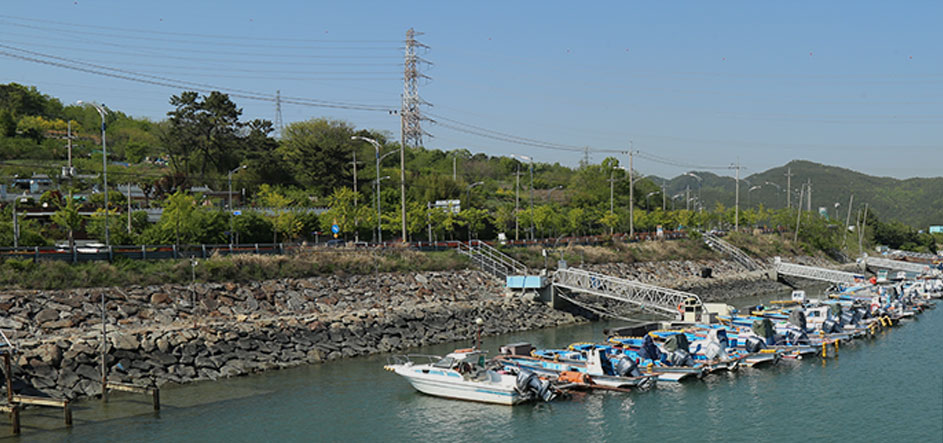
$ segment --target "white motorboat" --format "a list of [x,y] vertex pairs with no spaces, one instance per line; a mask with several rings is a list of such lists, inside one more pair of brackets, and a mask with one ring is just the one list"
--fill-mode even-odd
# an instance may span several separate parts
[[[430,356],[397,356],[383,368],[406,378],[415,389],[425,394],[448,398],[508,405],[514,405],[537,398],[544,401],[551,401],[558,393],[547,380],[541,380],[535,373],[524,370],[515,373],[505,370],[493,370],[485,367],[485,353],[477,349],[458,349],[444,357]],[[413,358],[426,358],[428,363],[416,363]]]

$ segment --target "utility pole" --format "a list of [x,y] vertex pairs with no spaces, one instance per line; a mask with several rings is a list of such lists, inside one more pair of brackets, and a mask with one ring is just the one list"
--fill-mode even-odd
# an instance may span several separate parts
[[801,218],[801,204],[803,197],[804,189],[804,185],[801,189],[799,202],[801,203],[797,207],[797,217],[796,228],[794,238],[794,243],[797,242],[798,238],[799,227]]
[[419,106],[426,103],[420,98],[418,91],[418,79],[428,77],[419,73],[418,67],[419,63],[429,63],[417,56],[417,48],[428,49],[428,46],[416,41],[415,37],[423,34],[415,32],[411,27],[406,33],[404,57],[404,88],[402,96],[401,121],[401,148],[400,155],[401,165],[400,176],[401,198],[401,219],[402,241],[407,242],[405,192],[405,151],[408,146],[417,147],[422,146],[422,138],[423,132],[420,125],[422,118]]
[[[357,211],[358,205],[358,200],[357,196],[358,192],[357,171],[357,166],[356,151],[353,151],[353,159],[352,163],[353,167],[353,180],[354,202],[355,214],[360,211]],[[359,242],[359,217],[355,216],[355,242]]]
[[662,186],[663,207],[663,211],[666,211],[666,182],[663,181]]
[[428,240],[431,244],[432,240],[431,217],[430,215],[431,209],[431,202],[427,202],[427,224],[428,236]]
[[129,235],[132,233],[131,212],[131,183],[129,182],[126,187],[127,191],[127,231]]
[[634,185],[633,162],[633,144],[630,140],[629,161],[629,229],[629,239],[631,240],[634,236]]
[[685,194],[686,206],[686,210],[690,210],[690,186],[686,184]]
[[852,194],[849,201],[847,214],[846,218],[846,222],[843,228],[843,237],[842,248],[844,248],[846,243],[847,237],[848,228],[850,221],[850,216],[852,208],[853,202],[854,194]]
[[738,157],[737,163],[735,165],[731,163],[730,168],[736,170],[735,195],[735,231],[739,233],[739,178],[741,167]]
[[453,181],[457,181],[457,159],[454,155],[453,158]]
[[808,189],[807,196],[807,211],[811,212],[812,208],[812,191],[811,178],[807,179],[807,191]]
[[[610,217],[614,212],[614,184],[615,180],[614,177],[614,173],[615,169],[613,168],[610,174],[610,179],[608,180],[610,184]],[[613,227],[614,226],[610,225],[610,230],[609,234],[612,235],[613,233]]]
[[515,206],[515,241],[519,241],[519,202],[520,180],[520,165],[518,162],[517,171],[515,174],[516,178]]
[[785,175],[787,178],[786,192],[787,196],[787,209],[791,208],[791,191],[792,193],[791,184],[791,178],[793,175],[791,172],[791,168],[787,168],[787,172]]
[[535,240],[535,225],[533,193],[534,192],[533,175],[534,166],[533,165],[533,159],[531,159],[529,168],[530,174],[530,204],[531,234],[530,236],[532,241]]
[[866,219],[869,207],[870,206],[866,203],[862,220],[861,228],[858,233],[859,241],[858,240],[859,246],[859,256],[863,253],[863,238],[866,228]]

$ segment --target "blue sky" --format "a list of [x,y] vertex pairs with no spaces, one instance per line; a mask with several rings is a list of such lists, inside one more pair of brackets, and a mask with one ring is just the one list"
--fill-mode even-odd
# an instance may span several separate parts
[[[640,150],[635,166],[641,173],[674,176],[688,170],[726,166],[739,160],[749,175],[799,158],[891,177],[940,176],[943,163],[943,35],[943,2],[600,2],[583,6],[572,2],[469,2],[155,1],[151,2],[115,1],[6,0],[0,19],[0,51],[45,60],[50,56],[115,69],[167,79],[175,85],[203,84],[231,91],[319,100],[371,106],[370,111],[282,104],[285,123],[317,117],[339,118],[360,127],[385,130],[398,140],[399,118],[385,111],[399,109],[402,86],[402,42],[408,27],[424,33],[419,40],[431,48],[420,55],[432,63],[421,70],[432,78],[420,84],[420,93],[440,123],[423,122],[426,147],[445,149],[462,148],[491,155],[526,154],[540,161],[576,165],[584,155],[578,150]],[[63,101],[94,100],[136,116],[161,120],[169,109],[168,98],[184,89],[101,76],[0,55],[0,81],[33,85]],[[564,149],[545,149],[467,134],[444,125],[450,121],[556,145]],[[245,117],[275,119],[273,102],[236,97]],[[593,163],[613,154],[625,162],[625,155],[590,151]]]

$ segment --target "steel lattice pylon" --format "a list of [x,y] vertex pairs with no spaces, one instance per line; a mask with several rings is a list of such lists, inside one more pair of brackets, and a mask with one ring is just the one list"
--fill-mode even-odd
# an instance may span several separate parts
[[684,301],[692,298],[696,299],[698,304],[701,304],[700,297],[695,294],[685,292],[642,283],[637,281],[613,277],[576,268],[558,269],[553,275],[553,286],[557,287],[607,298],[629,303],[637,306],[643,310],[655,314],[675,318],[679,313],[679,307]]
[[854,284],[864,276],[848,272],[816,267],[782,262],[781,257],[776,257],[774,268],[778,274],[815,280],[837,283]]

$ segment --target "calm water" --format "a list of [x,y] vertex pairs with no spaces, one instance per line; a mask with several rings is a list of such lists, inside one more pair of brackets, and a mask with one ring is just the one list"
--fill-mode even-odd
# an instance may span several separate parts
[[[107,406],[94,400],[76,405],[74,429],[59,429],[59,415],[51,410],[25,413],[23,440],[122,441],[398,441],[410,440],[467,441],[623,441],[642,439],[649,441],[801,441],[816,440],[928,442],[943,442],[943,355],[937,342],[943,327],[943,308],[868,341],[858,341],[841,349],[838,360],[785,362],[775,367],[708,376],[701,382],[661,386],[648,392],[588,394],[555,403],[512,407],[469,403],[425,396],[414,391],[406,381],[381,369],[387,356],[373,356],[234,379],[162,389],[163,410],[155,416],[143,397],[117,393]],[[508,342],[525,341],[544,346],[562,346],[573,342],[601,338],[606,322],[587,325],[485,338],[483,347],[493,350]],[[453,344],[419,349],[414,352],[443,354],[457,346]],[[0,420],[0,432],[8,432],[6,419]]]

